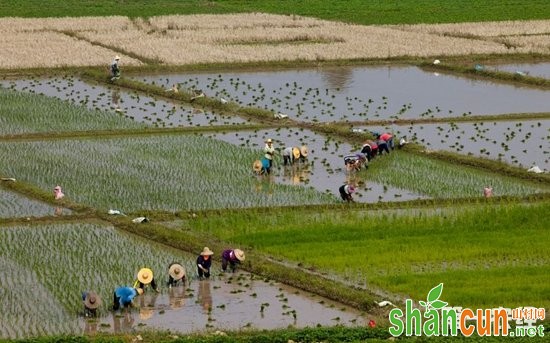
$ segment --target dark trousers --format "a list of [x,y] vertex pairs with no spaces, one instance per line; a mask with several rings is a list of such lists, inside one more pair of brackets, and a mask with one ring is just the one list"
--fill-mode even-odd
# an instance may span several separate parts
[[[120,309],[120,297],[117,296],[115,292],[112,294],[114,295],[113,302],[113,310],[115,311],[119,309]],[[129,303],[122,304],[125,308],[129,306],[131,304]]]
[[382,155],[384,151],[389,154],[390,152],[388,148],[388,144],[386,143],[382,143],[378,145],[378,151],[379,155]]
[[210,276],[210,270],[206,271],[206,272],[202,270],[204,269],[198,268],[198,269],[198,274],[200,278],[204,278],[202,277],[209,278]]
[[180,280],[183,283],[181,284],[185,284],[185,277],[182,278],[178,280],[173,279],[170,275],[168,281],[167,286],[176,286]]
[[225,272],[228,266],[228,263],[231,268],[231,271],[234,272],[235,272],[236,266],[238,262],[230,260],[229,260],[222,258],[222,270]]
[[345,190],[345,185],[343,185],[339,188],[339,192],[341,196],[341,198],[345,201],[349,201],[347,202],[353,201],[351,194],[346,193]]
[[291,165],[292,163],[292,158],[289,156],[283,156],[283,165]]
[[361,153],[365,154],[368,160],[370,161],[372,157],[371,152],[371,147],[367,145],[366,145],[362,148]]
[[[157,286],[154,278],[153,278],[150,284],[153,289],[156,290],[157,290]],[[140,282],[139,283],[139,288],[145,289],[144,288],[146,285]]]

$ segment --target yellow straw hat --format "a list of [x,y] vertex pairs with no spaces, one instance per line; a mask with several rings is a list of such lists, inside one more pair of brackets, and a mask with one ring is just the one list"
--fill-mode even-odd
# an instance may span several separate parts
[[169,275],[175,280],[179,280],[185,277],[186,272],[184,267],[177,263],[173,263],[169,268]]
[[86,308],[91,309],[97,309],[101,304],[101,299],[95,292],[91,291],[89,292],[88,292],[85,299],[84,300],[84,304]]
[[304,157],[307,157],[308,153],[308,147],[306,146],[302,146],[300,150],[301,151],[301,155]]
[[244,261],[245,259],[245,255],[243,251],[239,249],[234,249],[233,252],[236,258],[240,261]]
[[142,283],[143,284],[150,284],[153,278],[153,273],[151,269],[147,268],[141,268],[138,273],[137,276],[138,281]]
[[260,172],[262,168],[262,164],[260,160],[255,160],[253,164],[253,170],[257,173],[259,173]]
[[210,256],[214,254],[208,247],[204,247],[204,248],[200,255],[205,256]]
[[293,148],[292,149],[292,153],[294,157],[294,159],[296,159],[300,158],[300,149],[299,149],[295,147]]

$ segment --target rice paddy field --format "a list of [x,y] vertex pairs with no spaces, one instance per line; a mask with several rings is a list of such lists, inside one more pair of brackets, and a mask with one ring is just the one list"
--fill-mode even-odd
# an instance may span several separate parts
[[[367,328],[367,336],[388,339],[388,314],[392,306],[379,306],[386,300],[403,309],[405,299],[412,298],[416,307],[434,285],[445,283],[445,300],[454,308],[538,307],[550,311],[549,229],[550,169],[549,7],[535,0],[510,16],[515,4],[503,0],[493,7],[501,16],[484,16],[492,22],[476,22],[474,13],[487,13],[485,4],[470,0],[470,17],[448,4],[440,25],[420,13],[437,11],[427,2],[376,5],[356,2],[308,3],[259,1],[248,4],[232,1],[178,2],[165,14],[163,1],[144,4],[138,17],[131,2],[124,14],[98,0],[92,9],[84,3],[74,3],[80,17],[70,17],[65,3],[43,3],[43,18],[36,18],[36,4],[31,0],[1,6],[0,31],[0,276],[0,340],[74,338],[161,342],[156,333],[168,332],[170,342],[177,336],[199,334],[198,340],[224,341],[218,330],[232,331],[240,341],[250,333],[283,329],[279,341],[354,341],[354,330]],[[134,283],[138,268],[152,267],[161,293],[147,289],[127,311],[111,312],[113,288]],[[358,171],[347,171],[343,158],[359,152],[365,141],[387,131],[410,142],[376,157]],[[247,254],[237,273],[221,272],[221,250],[239,247]],[[211,280],[199,280],[194,260],[205,245],[215,250]],[[310,327],[315,333],[334,326],[348,331],[338,338],[287,338],[286,332]],[[83,316],[81,291],[96,290],[103,300],[97,319]],[[271,174],[256,175],[252,163],[262,158],[266,140],[272,138],[275,152]],[[177,260],[187,269],[186,285],[167,288],[167,266]],[[283,148],[308,146],[307,159],[284,166]],[[115,55],[121,56],[122,78],[110,79],[106,68]],[[346,184],[355,186],[354,202],[343,202],[337,189]],[[382,10],[378,19],[365,18],[360,10],[365,8]],[[61,185],[66,197],[55,201],[52,189]],[[492,187],[492,197],[484,198],[483,187]],[[141,215],[148,219],[142,223],[131,222]],[[408,14],[396,21],[394,11]],[[536,165],[542,173],[526,171]]]

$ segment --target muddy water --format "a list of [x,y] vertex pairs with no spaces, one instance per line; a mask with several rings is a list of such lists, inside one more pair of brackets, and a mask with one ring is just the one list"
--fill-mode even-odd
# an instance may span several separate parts
[[[368,170],[358,173],[345,171],[344,156],[358,152],[361,148],[336,140],[332,140],[308,130],[302,129],[289,128],[287,129],[248,131],[241,131],[233,133],[219,133],[206,135],[240,146],[257,149],[263,149],[266,139],[271,138],[274,142],[274,146],[278,152],[274,163],[273,174],[269,177],[258,177],[257,186],[257,191],[269,192],[271,183],[274,182],[307,187],[312,187],[321,192],[327,192],[339,197],[338,188],[345,183],[350,183],[356,185],[356,194],[353,199],[358,202],[368,202],[406,200],[417,199],[425,196],[413,192],[370,181],[368,175]],[[307,163],[296,162],[293,166],[284,166],[281,154],[283,149],[288,146],[293,147],[300,147],[305,144],[309,150]],[[261,159],[261,153],[257,159]]]
[[325,122],[339,120],[359,120],[376,119],[460,116],[469,114],[484,115],[507,113],[550,112],[550,92],[494,83],[423,71],[415,67],[393,66],[381,67],[337,67],[278,71],[177,74],[135,77],[135,79],[151,83],[169,85],[178,83],[187,88],[200,88],[208,96],[231,100],[247,106],[261,107],[286,114],[297,120]]
[[6,80],[0,81],[0,85],[6,88],[46,95],[77,104],[87,106],[88,108],[111,112],[115,115],[121,115],[139,122],[158,127],[175,127],[221,125],[233,125],[247,122],[240,117],[215,114],[211,112],[193,108],[192,106],[178,103],[167,99],[160,99],[133,92],[100,85],[93,85],[72,77],[65,78],[56,78],[25,80]]
[[514,73],[520,75],[526,75],[550,79],[550,63],[538,63],[534,64],[523,63],[519,64],[515,64],[495,65],[487,66],[488,69],[501,71],[506,72]]
[[285,328],[289,326],[299,327],[346,325],[366,325],[370,319],[380,320],[379,318],[369,317],[353,309],[320,297],[271,281],[258,278],[242,271],[209,280],[194,280],[187,287],[179,286],[164,290],[159,294],[148,292],[134,300],[136,308],[120,311],[116,314],[110,313],[93,321],[82,318],[81,325],[84,332],[90,334],[101,332],[135,333],[142,329],[164,329],[184,334],[197,331],[236,330],[248,328],[263,329]]
[[527,168],[537,165],[542,169],[550,170],[550,120],[526,120],[524,121],[504,121],[469,123],[443,124],[420,124],[408,126],[374,127],[361,127],[365,129],[380,132],[387,130],[393,131],[399,136],[406,136],[408,140],[417,142],[433,150],[445,150],[457,152],[463,154],[471,154],[487,158],[501,160],[505,162]]
[[[61,207],[51,206],[51,205],[27,198],[14,192],[0,188],[0,218],[32,217],[48,216],[55,215],[66,215],[71,213],[71,211]],[[1,182],[7,182],[5,181],[0,181]]]

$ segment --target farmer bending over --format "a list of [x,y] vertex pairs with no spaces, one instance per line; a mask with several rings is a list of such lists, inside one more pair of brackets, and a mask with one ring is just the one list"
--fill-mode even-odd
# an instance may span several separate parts
[[152,270],[148,268],[141,268],[138,272],[137,276],[137,280],[134,283],[134,288],[137,288],[144,289],[145,286],[150,284],[153,289],[158,293],[159,291],[154,278]]
[[121,308],[126,308],[131,306],[133,299],[138,295],[143,294],[143,288],[135,288],[124,286],[123,287],[119,287],[115,289],[114,293],[113,304],[113,310],[115,311]]
[[180,264],[175,262],[169,265],[168,272],[169,276],[167,285],[171,288],[172,286],[176,286],[179,281],[181,281],[183,285],[184,283],[185,285],[186,275],[185,268]]
[[214,253],[207,247],[204,247],[203,251],[200,254],[197,259],[197,271],[200,279],[207,278],[211,277],[210,276],[211,261],[211,257]]
[[243,251],[239,249],[227,249],[229,250],[224,250],[222,253],[222,271],[226,271],[228,264],[230,265],[232,272],[235,272],[236,266],[238,264],[245,260],[245,255]]

